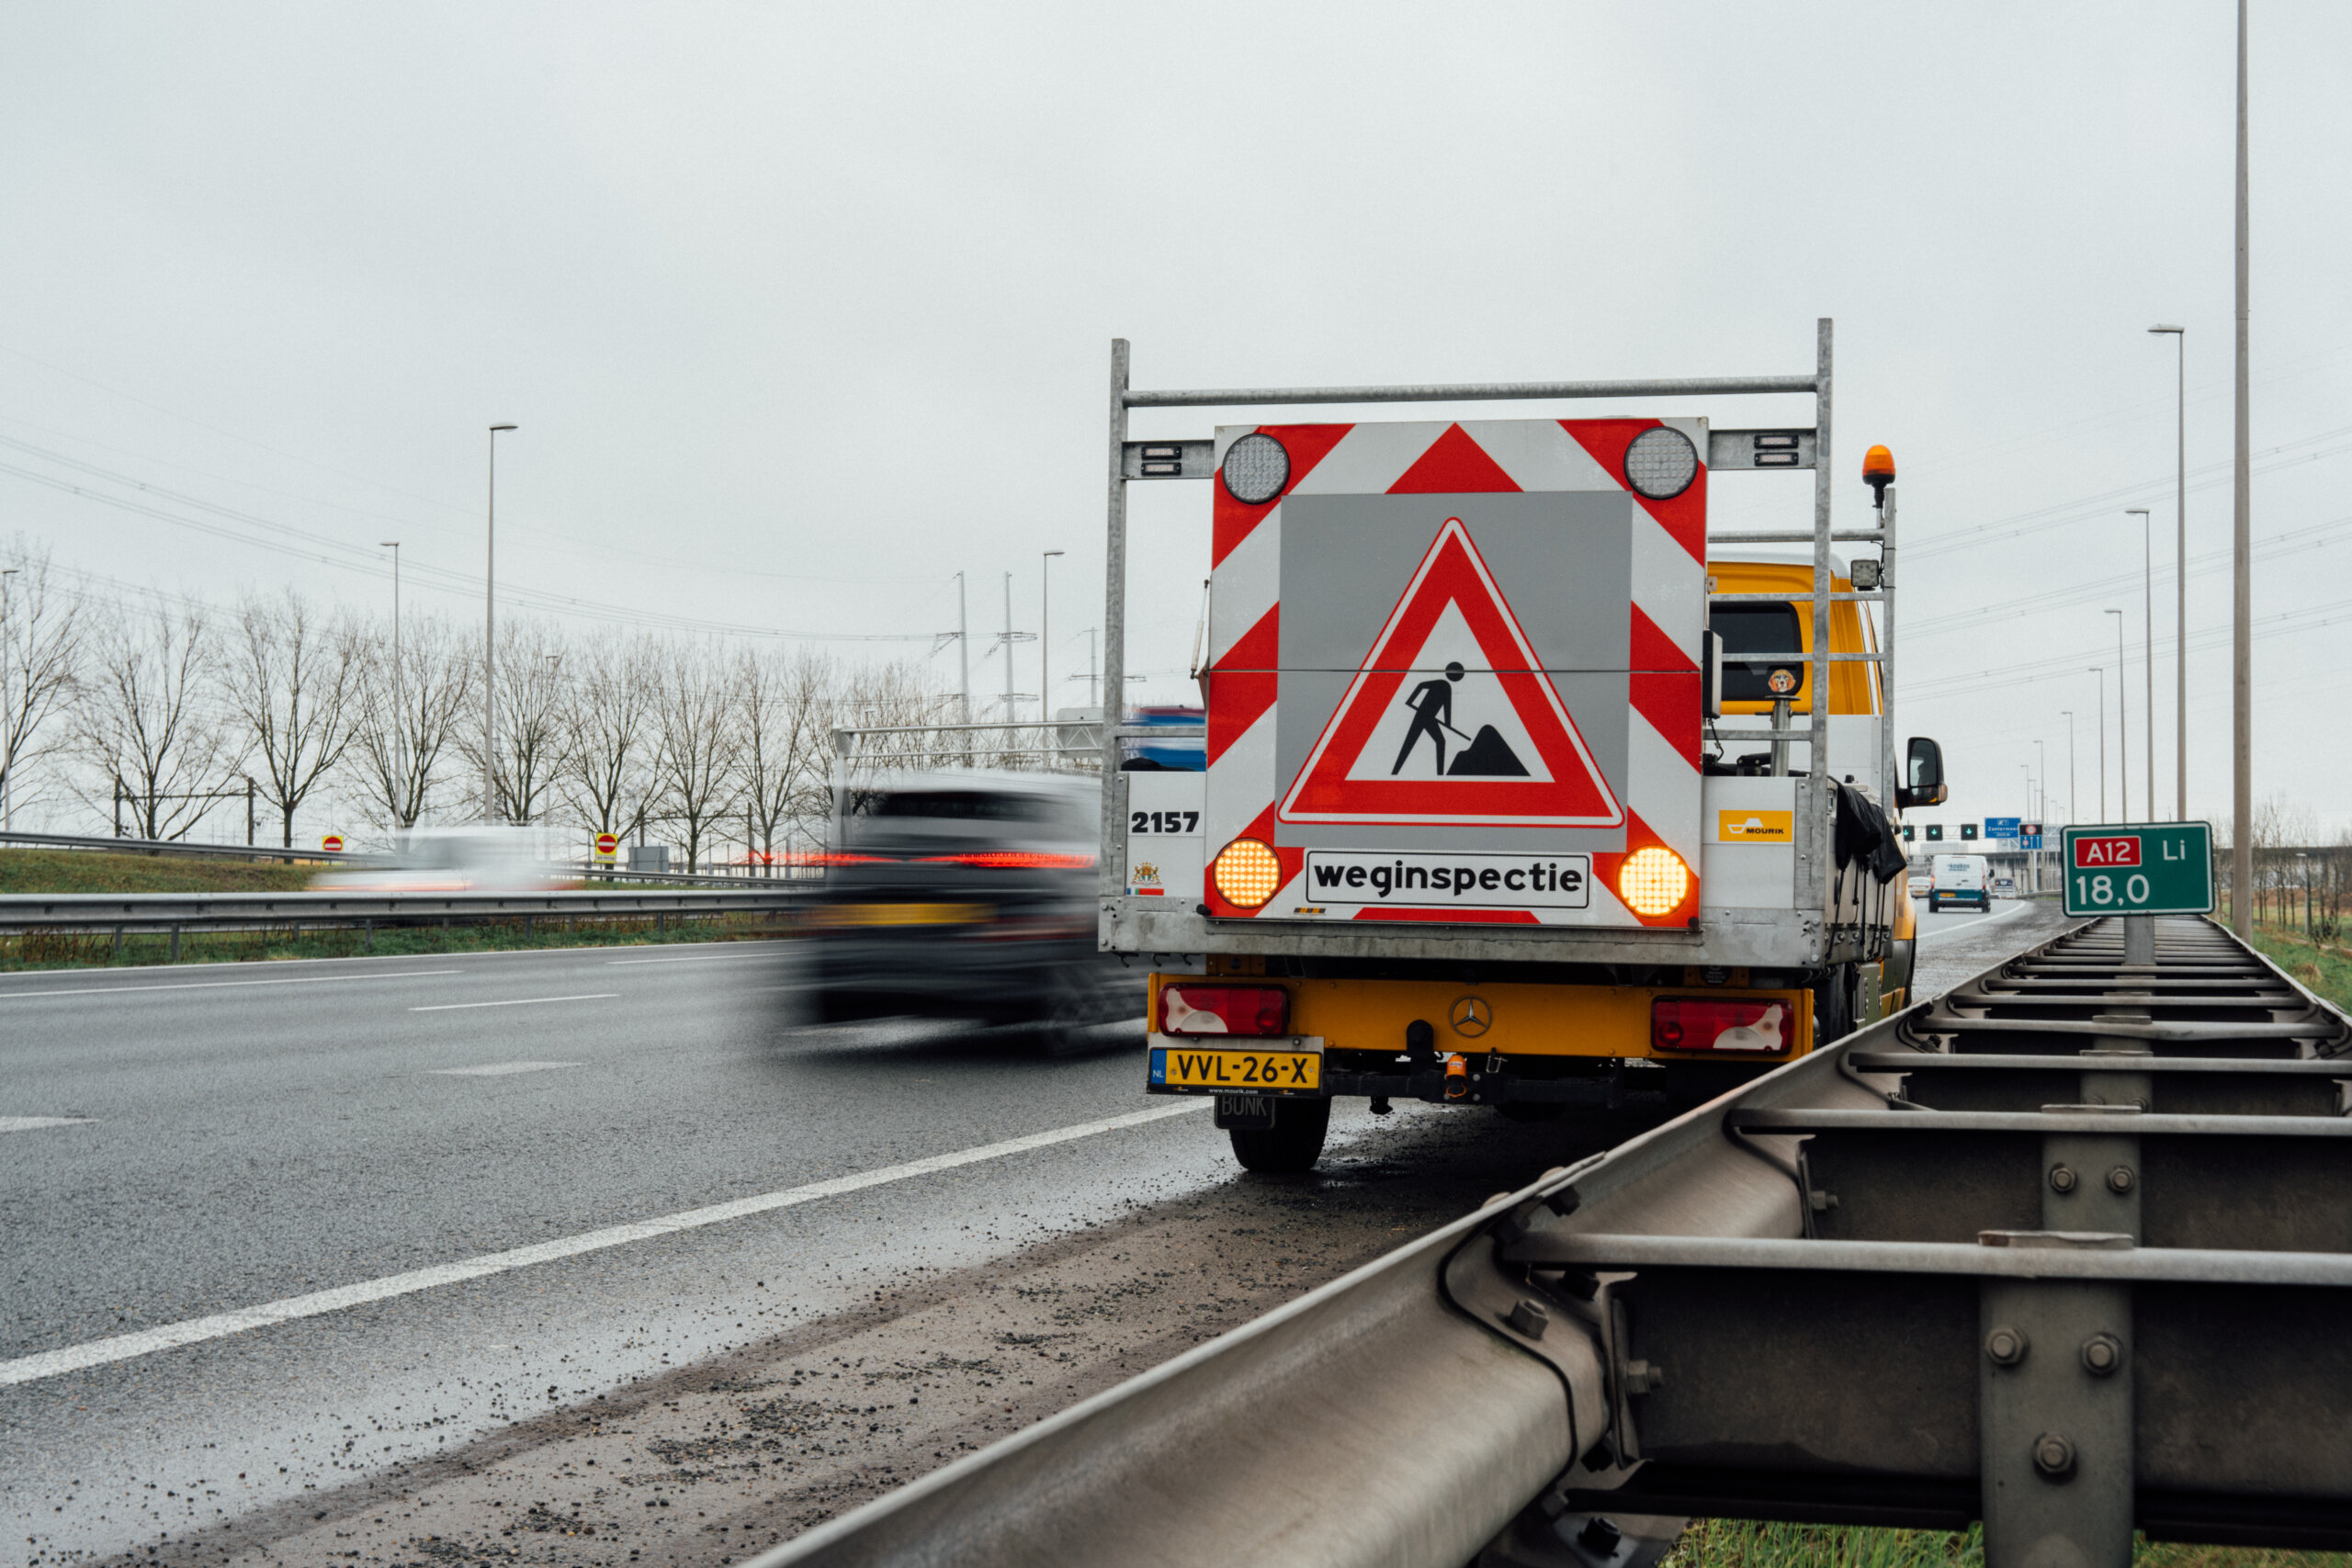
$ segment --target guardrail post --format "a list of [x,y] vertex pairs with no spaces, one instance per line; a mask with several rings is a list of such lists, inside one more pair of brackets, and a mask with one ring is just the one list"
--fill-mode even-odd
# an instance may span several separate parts
[[181,942],[182,927],[175,922],[171,928],[170,953],[170,961],[175,964],[179,960],[181,953]]
[[2086,1281],[2004,1279],[1984,1280],[1980,1290],[1980,1466],[1985,1562],[1993,1568],[2030,1568],[2063,1563],[2088,1568],[2128,1568],[2132,1557],[2134,1514],[2133,1372],[2128,1362],[2132,1323],[2132,1291],[2125,1285]]
[[119,961],[121,955],[124,935],[124,929],[120,924],[113,928],[112,959]]
[[2154,916],[2143,915],[2126,915],[2122,919],[2124,941],[2124,965],[2129,966],[2154,966],[2156,961],[2154,937]]
[[370,953],[374,953],[374,922],[371,919],[363,921],[365,951]]

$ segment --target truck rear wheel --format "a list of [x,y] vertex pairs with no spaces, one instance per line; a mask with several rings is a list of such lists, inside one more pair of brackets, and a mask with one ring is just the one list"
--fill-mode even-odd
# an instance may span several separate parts
[[1329,1099],[1276,1099],[1274,1127],[1260,1130],[1230,1129],[1228,1134],[1236,1159],[1245,1169],[1261,1173],[1299,1173],[1314,1168],[1328,1134],[1331,1102]]

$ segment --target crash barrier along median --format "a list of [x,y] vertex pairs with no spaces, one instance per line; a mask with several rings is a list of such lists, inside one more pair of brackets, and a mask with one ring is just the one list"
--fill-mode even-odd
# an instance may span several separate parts
[[641,892],[560,890],[539,893],[286,892],[40,895],[0,895],[0,932],[112,932],[117,953],[126,934],[168,933],[175,960],[185,932],[360,931],[371,949],[377,930],[422,925],[521,924],[527,931],[540,920],[611,923],[651,919],[658,931],[675,922],[707,921],[750,914],[767,916],[773,923],[797,930],[814,911],[813,883],[781,883],[728,890]]
[[2352,1022],[2214,925],[2195,918],[2155,920],[2152,961],[2129,962],[2121,919],[2096,921],[1578,1166],[1566,1168],[1268,1316],[784,1546],[758,1565],[919,1563],[1581,1564],[1654,1558],[1684,1516],[1960,1528],[1981,1517],[1989,1568],[2129,1562],[2134,1529],[2165,1539],[2296,1546],[2352,1546]]

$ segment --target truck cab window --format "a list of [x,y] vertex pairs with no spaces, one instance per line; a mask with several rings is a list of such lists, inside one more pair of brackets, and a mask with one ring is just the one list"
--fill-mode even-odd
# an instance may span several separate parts
[[[1799,656],[1803,647],[1802,632],[1796,609],[1789,604],[1716,604],[1710,609],[1709,626],[1724,638],[1723,697],[1727,701],[1771,701],[1776,694],[1768,687],[1768,675],[1772,668],[1794,668],[1800,682],[1794,692],[1802,692],[1805,671]],[[1781,659],[1762,661],[1743,661],[1743,654],[1781,654]]]

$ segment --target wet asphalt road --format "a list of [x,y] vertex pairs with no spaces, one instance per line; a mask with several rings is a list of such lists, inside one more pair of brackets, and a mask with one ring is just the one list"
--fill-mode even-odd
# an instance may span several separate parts
[[[1056,1058],[933,1025],[795,1031],[791,950],[748,944],[0,976],[0,1128],[56,1118],[0,1137],[0,1361],[1126,1114],[1164,1105],[1138,1094],[1132,1032],[1105,1031],[1101,1050]],[[1201,1114],[1180,1114],[786,1208],[130,1359],[0,1388],[0,1515],[31,1562],[114,1551],[353,1480],[624,1382],[749,1344],[857,1303],[914,1272],[960,1268],[1136,1208],[1234,1179],[1223,1139]],[[2048,906],[1996,906],[1993,914],[1924,918],[1920,988],[1939,989],[2059,928]],[[1410,1136],[1410,1115],[1384,1125],[1343,1104],[1333,1127],[1341,1141]]]

